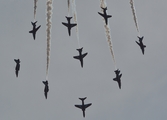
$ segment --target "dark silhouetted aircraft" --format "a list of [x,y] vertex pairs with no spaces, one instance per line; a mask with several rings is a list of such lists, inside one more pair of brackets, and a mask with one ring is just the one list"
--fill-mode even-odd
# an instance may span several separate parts
[[47,94],[49,90],[48,81],[47,80],[45,81],[41,81],[43,82],[45,86],[44,91],[45,98],[47,99]]
[[[120,74],[120,70],[118,69],[113,72],[115,72],[116,76],[115,78],[113,78],[113,80],[118,82],[118,85],[121,90],[121,76],[122,76],[122,74]],[[120,75],[119,75],[120,74]]]
[[18,73],[20,69],[20,60],[18,59],[14,59],[14,60],[16,63],[15,71],[16,77],[18,77]]
[[78,50],[79,54],[79,56],[73,56],[73,58],[80,60],[81,66],[82,68],[83,66],[83,58],[89,53],[86,53],[82,54],[82,51],[83,47],[79,49],[75,49]]
[[142,51],[142,52],[144,56],[144,48],[146,47],[143,43],[142,41],[144,37],[145,36],[141,37],[137,37],[139,38],[139,42],[136,41],[136,42],[140,47]]
[[75,105],[75,107],[80,108],[83,112],[83,117],[85,117],[85,112],[86,108],[92,105],[92,103],[86,104],[84,104],[84,101],[87,97],[83,98],[78,98],[82,101],[82,105]]
[[32,26],[33,24],[33,29],[30,31],[28,32],[31,33],[33,34],[34,41],[35,39],[36,34],[37,30],[41,27],[41,25],[36,28],[36,25],[37,21],[35,22],[31,22]]
[[103,9],[103,14],[99,12],[97,13],[100,14],[105,20],[106,26],[108,23],[108,18],[113,17],[111,15],[107,15],[106,11],[107,9],[107,7],[105,8],[100,7]]
[[66,23],[62,22],[62,24],[66,26],[68,29],[69,37],[71,34],[71,28],[77,25],[78,24],[71,24],[70,20],[71,20],[72,17],[68,17],[66,16],[68,23]]

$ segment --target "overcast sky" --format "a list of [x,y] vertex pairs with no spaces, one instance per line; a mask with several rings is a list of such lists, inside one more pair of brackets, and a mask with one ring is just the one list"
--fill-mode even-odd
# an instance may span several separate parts
[[[143,42],[146,46],[145,55],[143,55],[139,47],[134,41],[138,41],[137,34],[130,5],[128,0],[106,0],[108,9],[107,13],[113,16],[109,20],[111,31],[113,47],[117,66],[121,71],[122,75],[122,88],[118,89],[118,84],[113,79],[115,76],[114,70],[115,70],[114,64],[105,35],[104,24],[101,16],[96,13],[101,11],[100,4],[100,0],[76,0],[76,6],[78,18],[80,45],[83,49],[83,53],[88,52],[88,54],[84,59],[84,64],[82,69],[79,61],[72,57],[78,55],[78,45],[75,27],[71,31],[71,37],[69,37],[66,27],[61,24],[61,22],[66,22],[65,16],[68,16],[67,0],[53,0],[53,7],[51,41],[51,50],[49,70],[49,78],[48,80],[50,89],[47,101],[44,96],[44,85],[42,82],[46,77],[46,1],[38,0],[36,17],[37,25],[41,25],[41,28],[37,31],[36,40],[33,40],[32,34],[28,33],[32,28],[31,21],[34,21],[33,14],[34,0],[0,0],[0,34],[1,38],[0,49],[0,74],[1,78],[0,89],[0,119],[3,120],[90,120],[159,120],[167,119],[167,97],[166,93],[167,89],[167,52],[167,41],[167,17],[166,13],[167,9],[167,0],[135,0],[135,5],[139,28],[142,36],[144,36]],[[92,103],[92,106],[86,109],[86,117],[83,118],[81,110],[74,107],[74,104],[82,104],[78,97],[87,97],[84,103]],[[20,59],[21,63],[18,79],[15,75],[15,64],[14,59]]]

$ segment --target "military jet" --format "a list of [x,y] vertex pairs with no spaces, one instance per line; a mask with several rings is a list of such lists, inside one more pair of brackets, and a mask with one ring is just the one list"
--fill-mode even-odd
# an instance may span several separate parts
[[33,24],[33,29],[30,31],[28,32],[31,33],[33,34],[34,41],[35,39],[36,34],[37,30],[41,27],[41,25],[36,28],[36,25],[37,21],[35,22],[31,22],[32,26]]
[[137,37],[139,38],[139,42],[136,41],[136,42],[140,47],[142,51],[142,52],[144,56],[144,48],[146,47],[143,43],[142,41],[144,37],[145,36],[141,37]]
[[103,9],[103,14],[99,12],[97,13],[100,14],[105,20],[106,26],[108,23],[108,18],[113,17],[111,15],[107,15],[106,11],[107,9],[107,7],[105,8],[100,7]]
[[49,90],[48,81],[46,80],[47,81],[42,81],[45,86],[44,91],[45,98],[47,99],[47,94]]
[[85,112],[86,108],[92,105],[92,103],[86,104],[84,104],[84,101],[87,97],[83,98],[78,98],[82,101],[82,105],[75,105],[75,107],[80,108],[83,112],[83,117],[85,117]]
[[14,59],[14,60],[16,63],[15,71],[16,77],[18,77],[18,73],[20,69],[20,60],[18,59]]
[[[113,72],[115,72],[116,76],[115,78],[113,78],[113,80],[118,82],[118,85],[121,90],[121,76],[122,76],[122,74],[120,74],[120,70],[118,69]],[[120,74],[120,75],[119,75]]]
[[71,24],[70,20],[71,20],[72,17],[68,17],[66,16],[68,23],[66,23],[62,22],[62,24],[66,26],[68,29],[69,37],[71,34],[71,28],[77,25],[78,24]]
[[83,58],[89,53],[86,53],[82,54],[82,51],[83,47],[79,49],[75,49],[78,50],[79,54],[79,56],[73,56],[73,58],[80,60],[81,66],[82,68],[83,66]]

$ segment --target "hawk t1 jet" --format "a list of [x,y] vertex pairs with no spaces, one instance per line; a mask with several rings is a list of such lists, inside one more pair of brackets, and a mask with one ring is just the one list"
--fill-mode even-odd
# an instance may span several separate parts
[[82,54],[82,51],[83,47],[79,49],[75,49],[78,50],[79,54],[79,56],[73,56],[73,58],[80,60],[81,66],[82,68],[83,66],[83,58],[89,53],[86,53]]
[[143,43],[142,41],[144,37],[145,36],[141,37],[137,37],[139,38],[139,42],[136,41],[136,42],[140,47],[142,51],[142,52],[144,56],[144,48],[146,47]]
[[111,15],[107,15],[106,11],[107,9],[107,7],[105,8],[100,7],[103,9],[103,14],[99,12],[97,13],[100,14],[104,19],[107,26],[108,22],[108,18],[113,17]]
[[33,29],[30,31],[28,32],[33,34],[34,41],[35,39],[37,30],[41,27],[41,25],[36,28],[36,25],[37,21],[35,22],[31,22],[32,26],[33,24]]
[[46,80],[47,81],[42,81],[45,86],[44,91],[45,98],[47,99],[47,94],[49,90],[48,81]]
[[18,73],[20,69],[20,60],[18,59],[14,59],[14,60],[16,63],[15,71],[16,77],[18,77]]
[[[121,90],[121,76],[122,76],[122,74],[120,74],[120,70],[118,69],[113,72],[115,72],[116,76],[115,78],[113,78],[113,80],[118,82],[118,85]],[[120,75],[119,75],[120,74]]]
[[85,112],[86,108],[92,105],[92,103],[86,104],[84,104],[84,101],[87,97],[83,98],[78,98],[82,101],[82,105],[75,105],[75,107],[80,108],[83,112],[83,117],[85,117]]
[[62,24],[66,26],[68,29],[69,37],[71,34],[71,28],[77,25],[78,24],[71,24],[70,20],[71,20],[72,17],[68,17],[66,16],[68,23],[66,23],[62,22]]

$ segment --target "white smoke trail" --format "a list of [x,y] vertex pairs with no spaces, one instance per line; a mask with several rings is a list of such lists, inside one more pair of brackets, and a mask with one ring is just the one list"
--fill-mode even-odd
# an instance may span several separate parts
[[37,1],[39,0],[34,0],[34,18],[35,20],[37,6]]
[[134,1],[132,0],[130,0],[131,7],[134,20],[135,24],[139,37],[140,37],[140,33],[138,24],[137,17],[135,10]]
[[[105,25],[104,26],[106,34],[107,41],[109,45],[110,51],[114,62],[115,68],[116,69],[117,69],[116,64],[114,53],[113,49],[111,36],[110,31],[109,22],[108,20],[108,25],[106,25],[105,21],[103,18],[104,22]],[[100,0],[101,4],[100,5],[101,8],[103,8],[107,7],[106,1],[104,0]],[[102,11],[103,13],[103,10]]]
[[72,11],[74,19],[74,21],[77,25],[76,27],[76,31],[78,43],[79,48],[80,48],[79,35],[79,31],[78,26],[79,26],[78,23],[77,18],[77,14],[76,7],[75,0],[72,0],[72,5],[71,3],[72,7]]
[[[106,1],[104,0],[100,0],[101,4],[100,5],[101,8],[105,8],[106,6]],[[102,10],[102,12],[103,12],[103,11]]]
[[70,0],[67,0],[68,6],[68,15],[69,17],[70,9]]
[[52,11],[52,0],[47,0],[47,14],[46,12],[47,18],[46,17],[47,22],[46,20],[47,24],[46,22],[47,30],[46,28],[47,36],[47,59],[46,74],[46,81],[48,78],[48,72],[49,66],[50,56],[50,52],[51,40],[50,42],[51,38],[51,25]]
[[110,29],[108,25],[104,25],[106,31],[106,35],[109,46],[111,54],[113,58],[114,63],[116,66],[116,63],[114,53],[112,44],[111,39]]

